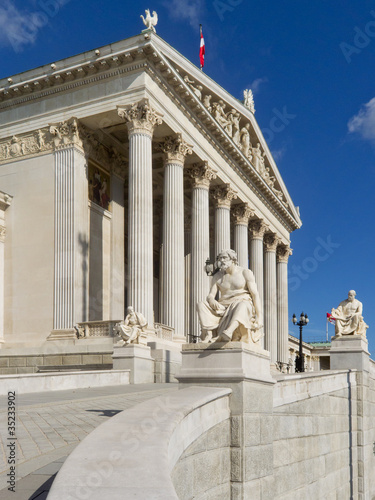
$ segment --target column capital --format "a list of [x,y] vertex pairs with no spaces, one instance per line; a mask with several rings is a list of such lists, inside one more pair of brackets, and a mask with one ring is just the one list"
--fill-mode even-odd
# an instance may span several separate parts
[[207,161],[203,161],[205,162],[197,163],[193,164],[189,170],[189,174],[193,181],[193,187],[203,187],[209,189],[210,182],[217,177],[216,174],[217,172],[209,166]]
[[233,199],[237,199],[237,193],[231,187],[229,183],[215,187],[213,191],[213,196],[216,201],[216,208],[225,208],[230,209],[231,203]]
[[248,226],[249,220],[255,213],[254,209],[251,208],[248,203],[242,203],[244,204],[239,204],[234,206],[232,209],[232,214],[234,218],[234,221],[236,225],[244,225]]
[[274,233],[268,233],[264,236],[264,240],[265,248],[266,252],[276,252],[277,247],[280,243],[280,240],[278,236]]
[[152,136],[154,127],[162,124],[162,114],[158,112],[153,108],[151,106],[148,99],[144,98],[140,102],[125,106],[117,106],[118,115],[127,122],[129,134],[142,133]]
[[249,226],[249,230],[251,231],[253,240],[254,239],[258,239],[263,240],[263,239],[265,232],[270,228],[267,224],[266,225],[262,219],[256,219],[258,220],[254,220],[250,221]]
[[163,141],[159,143],[158,148],[160,150],[165,154],[164,164],[177,163],[184,164],[185,158],[187,155],[191,155],[193,146],[189,145],[186,141],[183,140],[181,133],[178,133],[174,136],[167,136]]
[[283,244],[279,244],[276,251],[277,258],[277,262],[282,262],[287,263],[290,255],[292,255],[293,252],[289,245]]

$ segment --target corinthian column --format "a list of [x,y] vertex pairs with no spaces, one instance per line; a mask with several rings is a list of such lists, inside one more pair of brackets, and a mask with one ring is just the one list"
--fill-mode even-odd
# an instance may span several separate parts
[[162,323],[174,328],[174,338],[183,340],[185,336],[184,305],[185,286],[184,273],[184,203],[183,180],[183,168],[186,155],[192,154],[192,148],[182,138],[180,133],[175,137],[167,137],[161,146],[165,154],[164,171],[164,193],[163,216],[163,250],[162,281],[163,294],[161,307]]
[[153,316],[153,232],[152,209],[153,202],[152,179],[152,138],[154,127],[162,123],[161,115],[151,108],[148,99],[144,99],[134,105],[122,107],[118,106],[118,113],[127,123],[129,138],[129,181],[128,220],[128,305],[133,306],[134,310],[143,314],[151,327],[154,321]]
[[5,275],[4,248],[6,231],[5,222],[5,210],[11,205],[12,197],[3,192],[0,191],[0,344],[4,342],[4,273]]
[[288,259],[292,252],[289,246],[285,245],[281,245],[277,247],[277,262],[276,266],[277,280],[277,361],[287,365],[289,357],[288,340]]
[[265,342],[265,349],[270,350],[271,362],[275,363],[277,360],[277,300],[276,277],[276,250],[279,240],[275,234],[267,234],[264,239],[265,249],[264,276],[264,320]]
[[[263,240],[264,234],[268,227],[262,220],[255,220],[249,222],[249,228],[252,237],[250,241],[250,268],[254,275],[260,298],[263,317],[264,315],[264,304],[263,281],[264,277],[263,244]],[[264,345],[264,336],[261,341],[263,347]]]
[[209,278],[205,272],[205,263],[210,254],[209,229],[209,188],[211,180],[216,178],[216,172],[208,166],[207,162],[200,164],[195,164],[189,172],[193,180],[192,197],[192,209],[191,232],[192,237],[191,252],[191,296],[190,337],[200,337],[200,327],[196,307],[197,303],[206,299],[209,291]]
[[230,233],[230,209],[232,200],[237,198],[235,191],[231,188],[229,184],[216,187],[213,192],[213,195],[216,201],[215,208],[215,257],[223,250],[231,248]]
[[87,165],[78,122],[74,117],[68,121],[50,126],[50,134],[54,136],[55,182],[55,195],[54,220],[55,230],[54,253],[54,310],[53,329],[47,340],[76,339],[74,324],[88,320],[88,249],[89,245],[87,196],[88,190],[86,169]]
[[249,218],[254,215],[254,211],[250,208],[248,204],[244,204],[240,205],[236,205],[232,211],[234,219],[234,250],[236,251],[238,258],[238,262],[241,267],[248,268],[249,266],[248,236],[248,230]]

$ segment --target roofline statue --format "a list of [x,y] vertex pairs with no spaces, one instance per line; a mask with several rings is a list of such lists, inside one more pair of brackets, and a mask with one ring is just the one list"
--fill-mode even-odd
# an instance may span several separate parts
[[156,26],[158,21],[158,17],[156,11],[153,11],[152,16],[151,16],[149,8],[145,10],[146,16],[145,18],[143,15],[140,16],[147,30],[151,30],[156,33],[155,26]]

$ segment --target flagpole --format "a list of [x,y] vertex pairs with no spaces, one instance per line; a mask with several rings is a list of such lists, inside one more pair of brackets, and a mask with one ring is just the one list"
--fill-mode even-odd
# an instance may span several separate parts
[[328,342],[328,318],[326,318],[326,342]]

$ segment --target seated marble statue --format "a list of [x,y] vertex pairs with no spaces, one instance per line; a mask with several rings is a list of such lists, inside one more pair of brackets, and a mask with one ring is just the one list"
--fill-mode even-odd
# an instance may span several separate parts
[[131,344],[141,344],[139,343],[147,344],[147,336],[144,330],[147,326],[147,321],[144,316],[140,313],[134,311],[133,307],[129,306],[127,309],[127,315],[124,320],[118,323],[114,327],[114,332],[121,337],[121,340],[116,344],[120,346]]
[[335,334],[338,338],[343,335],[361,335],[366,337],[366,330],[368,326],[364,321],[362,316],[363,306],[361,302],[355,298],[356,294],[355,290],[350,290],[348,294],[348,299],[342,301],[336,309],[333,308],[331,312],[336,321],[335,326]]
[[[218,342],[239,341],[257,343],[261,337],[262,317],[261,304],[254,276],[251,270],[240,267],[237,262],[237,253],[233,250],[224,250],[218,255],[217,260],[220,271],[214,275],[211,289],[206,301],[197,304],[197,310],[202,329],[203,342]],[[216,300],[217,291],[221,296]]]

